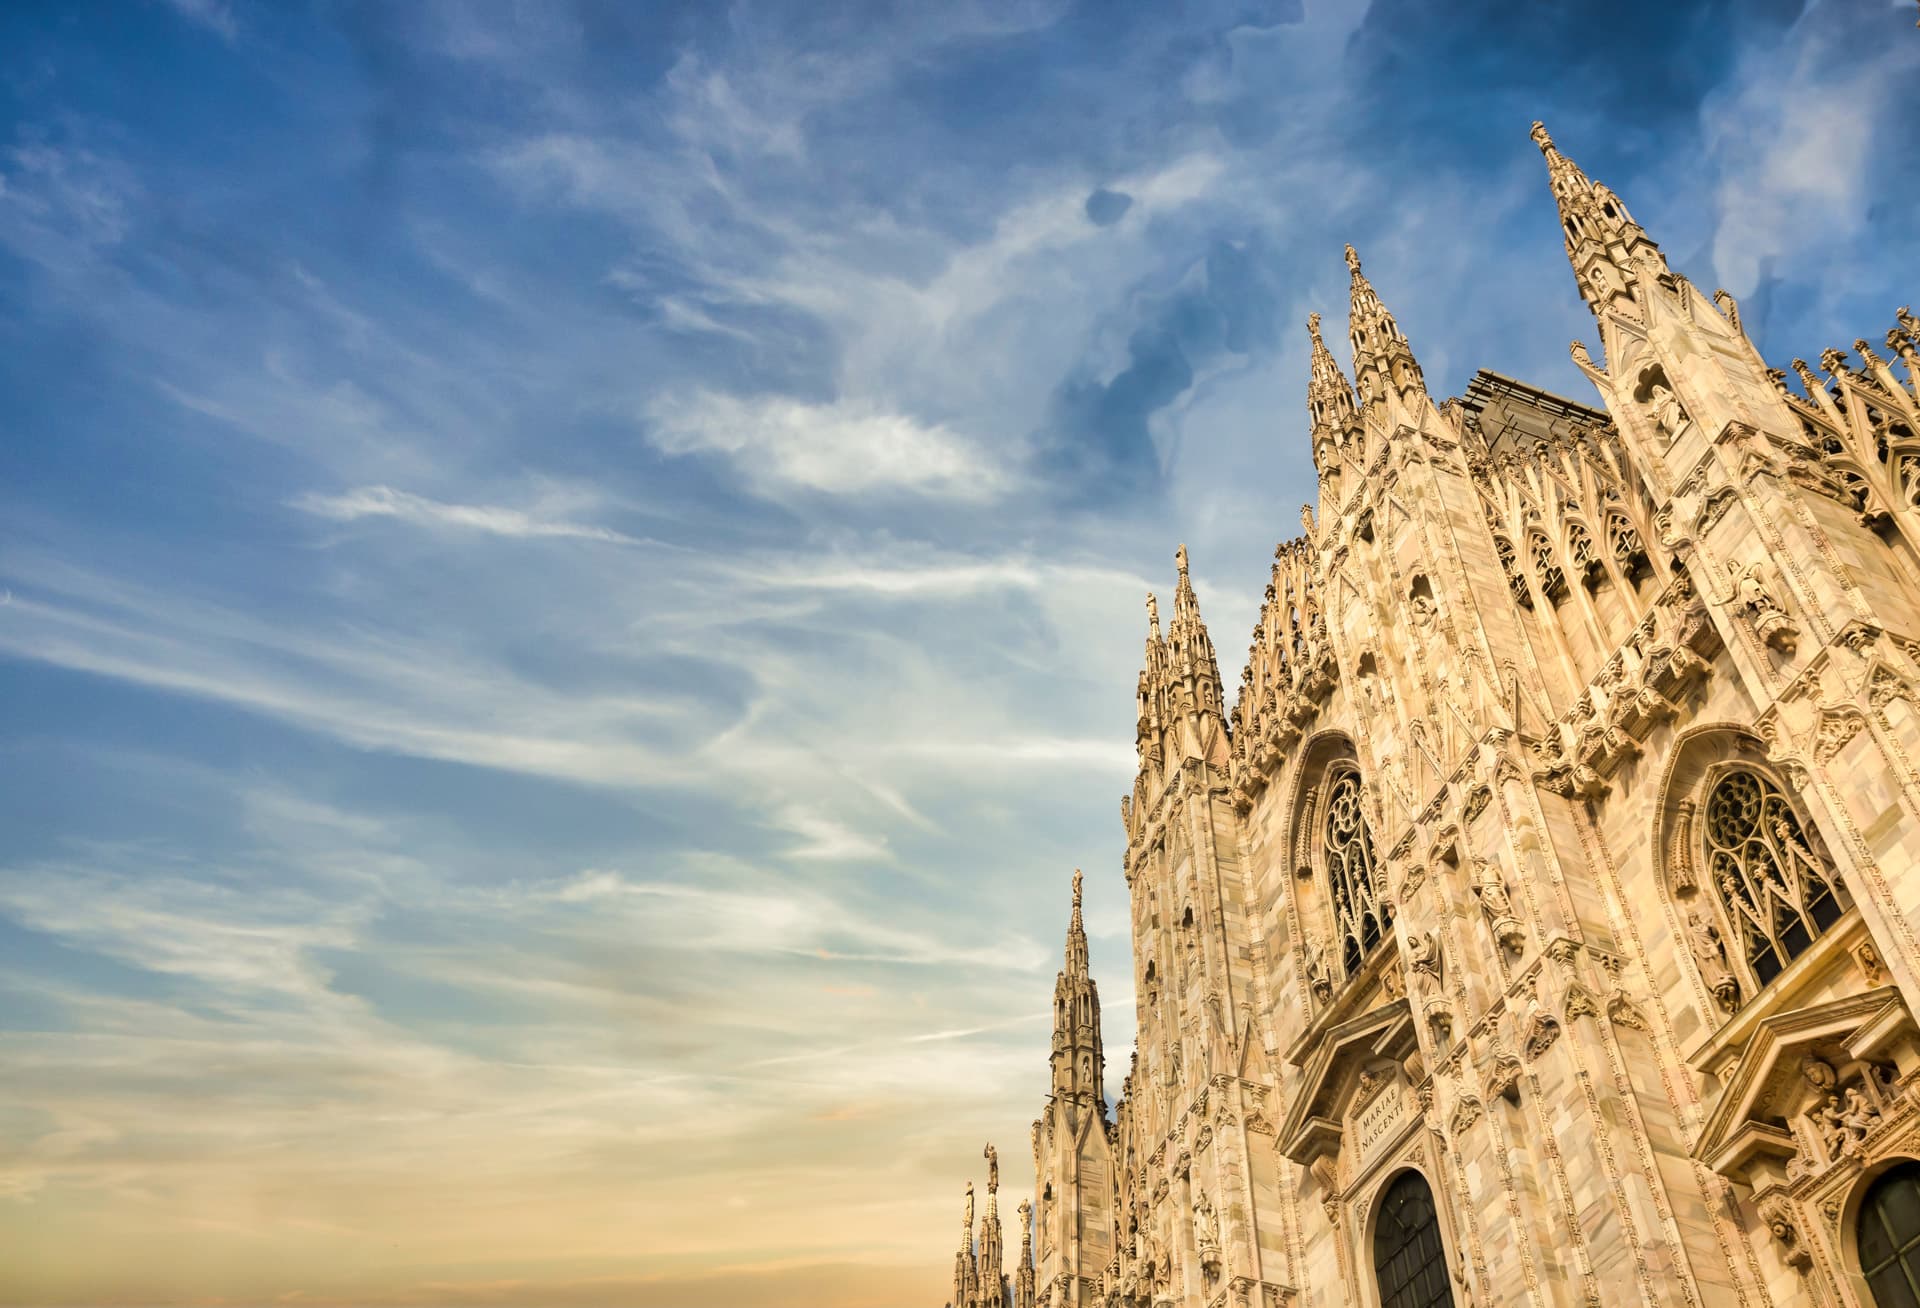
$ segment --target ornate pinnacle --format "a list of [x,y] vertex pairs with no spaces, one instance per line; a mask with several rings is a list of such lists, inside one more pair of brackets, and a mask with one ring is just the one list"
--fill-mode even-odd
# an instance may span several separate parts
[[1187,576],[1189,569],[1188,557],[1185,545],[1182,543],[1176,548],[1175,559],[1178,572],[1183,579]]
[[1349,243],[1345,245],[1344,250],[1345,261],[1351,273],[1357,275],[1361,274],[1361,262],[1353,245]]
[[1554,143],[1543,122],[1536,119],[1531,125],[1530,132],[1531,138],[1544,153],[1554,148]]

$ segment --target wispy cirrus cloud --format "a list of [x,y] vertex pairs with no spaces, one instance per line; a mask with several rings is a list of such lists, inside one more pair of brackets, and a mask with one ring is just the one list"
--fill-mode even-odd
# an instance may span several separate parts
[[656,541],[645,541],[605,527],[503,506],[448,503],[379,485],[360,487],[334,495],[308,491],[290,502],[300,511],[339,522],[354,522],[369,518],[389,518],[420,526],[471,531],[519,539],[581,539],[624,545],[661,544]]
[[648,408],[650,439],[672,454],[712,453],[726,457],[751,486],[767,491],[797,490],[831,495],[900,492],[964,501],[992,500],[1008,483],[1011,474],[950,429],[860,401],[814,404],[782,397],[747,398],[704,392],[690,396],[662,398]]

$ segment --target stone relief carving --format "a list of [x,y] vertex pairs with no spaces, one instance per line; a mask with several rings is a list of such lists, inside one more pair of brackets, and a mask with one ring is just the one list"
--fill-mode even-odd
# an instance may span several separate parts
[[1652,383],[1647,401],[1649,411],[1659,431],[1669,439],[1676,437],[1689,420],[1688,414],[1663,376]]
[[1429,929],[1409,937],[1409,964],[1414,973],[1424,976],[1437,985],[1441,980],[1442,955],[1437,932]]
[[1779,597],[1779,584],[1774,570],[1767,563],[1752,561],[1730,567],[1730,590],[1716,602],[1733,608],[1747,618],[1762,642],[1784,653],[1791,653],[1795,648],[1799,632],[1787,613]]
[[1521,953],[1525,943],[1525,931],[1515,914],[1506,886],[1497,866],[1488,860],[1478,860],[1478,876],[1473,889],[1478,903],[1497,941],[1513,953]]
[[1780,1247],[1781,1255],[1789,1265],[1798,1271],[1805,1272],[1812,1264],[1812,1254],[1801,1241],[1792,1203],[1784,1195],[1776,1192],[1760,1200],[1757,1206],[1761,1218],[1773,1239]]
[[1729,968],[1724,939],[1718,926],[1698,903],[1686,909],[1686,923],[1690,944],[1704,980],[1720,1006],[1728,1013],[1737,1012],[1742,1000],[1741,984]]
[[1559,1021],[1540,1004],[1537,996],[1529,996],[1527,1008],[1521,1022],[1521,1046],[1524,1057],[1529,1061],[1535,1060],[1549,1048],[1559,1036],[1561,1028]]

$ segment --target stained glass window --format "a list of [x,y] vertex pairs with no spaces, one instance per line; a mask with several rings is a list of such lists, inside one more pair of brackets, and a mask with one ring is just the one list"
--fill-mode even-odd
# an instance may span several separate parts
[[1785,795],[1765,777],[1744,768],[1730,772],[1715,785],[1706,805],[1705,836],[1711,876],[1745,960],[1759,986],[1764,986],[1846,910],[1831,874],[1811,848]]

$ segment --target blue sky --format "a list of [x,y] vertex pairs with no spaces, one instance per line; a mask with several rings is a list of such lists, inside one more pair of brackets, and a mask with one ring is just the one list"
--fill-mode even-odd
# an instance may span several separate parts
[[0,1261],[0,1300],[68,1303],[283,1295],[356,1303],[938,1303],[962,1183],[989,1137],[1017,1159],[1044,1080],[1047,1003],[1074,865],[1083,866],[1117,1090],[1132,1022],[1117,799],[1128,786],[1144,591],[1167,588],[1182,539],[1230,682],[1277,543],[1313,489],[1303,427],[1306,312],[1343,320],[1350,240],[1444,396],[1486,366],[1586,400],[1565,342],[1594,332],[1565,264],[1530,120],[1623,196],[1683,273],[1742,298],[1746,323],[1775,362],[1882,333],[1916,283],[1920,42],[1911,1],[1585,6],[1415,3],[1120,5],[231,4],[8,5],[0,31]]

